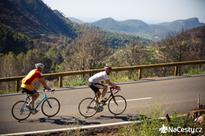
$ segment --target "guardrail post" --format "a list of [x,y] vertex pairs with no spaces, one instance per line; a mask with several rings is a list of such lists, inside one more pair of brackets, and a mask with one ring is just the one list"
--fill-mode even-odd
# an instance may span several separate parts
[[19,92],[20,88],[20,81],[18,79],[16,82],[16,91]]
[[63,76],[59,76],[59,86],[60,88],[63,87]]
[[138,78],[139,81],[142,77],[142,69],[140,68],[138,68],[138,73],[137,71],[138,74],[137,76]]
[[178,74],[178,66],[175,66],[174,69],[174,76],[177,76]]

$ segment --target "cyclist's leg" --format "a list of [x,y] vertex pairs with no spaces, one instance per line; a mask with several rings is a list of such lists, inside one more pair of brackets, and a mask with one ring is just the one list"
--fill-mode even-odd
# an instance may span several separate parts
[[31,91],[32,101],[31,100],[32,109],[34,109],[34,105],[36,100],[39,96],[39,94],[36,90],[32,90],[34,91]]
[[103,89],[102,94],[102,100],[105,101],[107,100],[104,98],[107,92],[108,88],[109,87],[105,85],[100,83],[94,83],[95,84],[93,85],[99,89]]
[[107,92],[108,88],[108,86],[104,85],[103,86],[102,98],[103,100]]
[[[20,88],[22,89],[22,93],[25,93],[31,96],[31,91],[29,91],[29,90],[25,88]],[[28,100],[26,105],[28,109],[29,108],[31,111],[32,107],[30,106],[32,99],[29,99],[29,102]]]
[[99,103],[99,100],[101,93],[99,90],[99,88],[98,88],[91,83],[90,85],[89,83],[89,87],[94,91],[97,103],[98,101]]

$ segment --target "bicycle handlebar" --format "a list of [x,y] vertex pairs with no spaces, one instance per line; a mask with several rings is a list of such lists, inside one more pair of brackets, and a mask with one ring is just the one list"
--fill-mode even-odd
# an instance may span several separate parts
[[114,94],[118,93],[120,90],[121,89],[117,89],[113,87],[110,87],[110,92],[107,93],[111,93],[111,91],[115,93]]
[[48,92],[46,91],[50,92],[54,92],[56,90],[54,89],[49,90],[47,89],[43,89],[44,92]]

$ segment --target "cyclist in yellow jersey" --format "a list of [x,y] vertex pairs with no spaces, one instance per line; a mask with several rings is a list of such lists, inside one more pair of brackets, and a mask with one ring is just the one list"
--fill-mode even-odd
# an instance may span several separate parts
[[21,87],[23,91],[31,95],[32,96],[32,100],[29,104],[30,106],[30,103],[32,107],[31,108],[33,113],[37,112],[38,111],[34,111],[34,104],[36,100],[39,96],[39,93],[35,90],[37,89],[35,85],[37,83],[41,83],[44,87],[45,88],[49,90],[50,90],[50,86],[49,88],[45,81],[42,77],[41,71],[42,73],[44,66],[44,64],[40,63],[36,63],[38,64],[35,64],[36,69],[31,70],[28,74],[28,75],[25,76],[22,81]]

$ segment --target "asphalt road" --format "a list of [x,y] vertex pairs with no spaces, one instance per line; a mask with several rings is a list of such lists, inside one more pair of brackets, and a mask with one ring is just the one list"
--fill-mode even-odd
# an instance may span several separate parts
[[78,113],[78,104],[84,97],[94,96],[90,89],[86,87],[74,88],[64,88],[59,91],[57,91],[53,94],[49,94],[49,96],[53,96],[59,99],[61,103],[61,109],[58,115],[52,118],[46,118],[40,110],[36,115],[31,115],[26,121],[18,122],[12,117],[11,112],[12,105],[17,101],[25,98],[25,95],[21,95],[3,96],[0,97],[0,135],[3,134],[22,132],[56,129],[59,128],[66,128],[74,126],[85,125],[91,125],[107,123],[119,122],[131,120],[135,120],[142,115],[149,116],[152,111],[160,111],[164,116],[166,112],[167,113],[171,114],[175,112],[186,113],[197,105],[197,97],[200,93],[201,103],[205,105],[205,75],[197,75],[199,76],[179,77],[175,78],[173,77],[153,79],[147,79],[135,82],[126,83],[120,84],[122,90],[119,94],[124,96],[127,100],[128,103],[126,111],[121,115],[116,117],[110,114],[106,106],[104,111],[96,114],[93,118],[85,119]]

